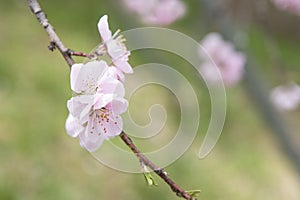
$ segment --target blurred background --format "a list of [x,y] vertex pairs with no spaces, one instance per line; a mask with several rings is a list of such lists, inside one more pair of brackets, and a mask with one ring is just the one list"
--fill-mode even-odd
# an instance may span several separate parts
[[[181,32],[200,42],[208,32],[219,32],[227,39],[233,41],[238,49],[246,53],[248,62],[243,80],[234,86],[226,88],[227,98],[227,117],[222,134],[213,151],[204,159],[200,160],[197,155],[210,119],[210,102],[206,87],[189,65],[175,56],[165,52],[153,51],[133,52],[130,59],[132,66],[150,62],[168,64],[183,73],[198,90],[199,105],[201,110],[200,126],[197,137],[192,145],[184,155],[166,169],[172,178],[185,189],[198,189],[202,191],[199,199],[261,200],[300,199],[299,129],[300,111],[299,107],[291,111],[279,112],[268,101],[269,92],[273,87],[291,82],[300,83],[300,26],[300,16],[277,8],[270,0],[240,0],[212,1],[199,0],[195,1],[183,1],[186,7],[185,15],[167,27]],[[49,38],[29,9],[26,1],[13,0],[9,1],[0,0],[0,173],[0,199],[8,200],[21,199],[137,199],[177,199],[165,183],[154,175],[159,187],[148,187],[141,174],[129,174],[115,171],[95,161],[91,155],[81,148],[77,140],[71,138],[65,133],[64,124],[68,113],[65,102],[72,96],[69,84],[69,68],[58,51],[50,52],[47,47]],[[145,26],[136,14],[126,9],[121,0],[112,1],[96,0],[85,1],[57,0],[48,1],[40,0],[41,5],[65,45],[77,51],[89,52],[101,41],[96,25],[101,15],[108,14],[110,25],[113,31],[119,28],[123,30]],[[167,127],[159,134],[167,133],[169,137],[157,141],[135,140],[141,151],[153,150],[167,142],[178,126],[180,112],[173,94],[156,86],[148,86],[135,95],[130,107],[139,124],[148,123],[147,108],[158,101],[165,106],[168,113]],[[116,143],[120,143],[119,138],[115,138]]]

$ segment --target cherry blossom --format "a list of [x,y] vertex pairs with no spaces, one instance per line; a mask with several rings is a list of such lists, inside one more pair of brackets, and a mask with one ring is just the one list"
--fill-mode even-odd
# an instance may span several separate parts
[[[199,49],[199,56],[203,59],[203,63],[200,69],[201,73],[207,81],[214,83],[219,82],[221,77],[223,81],[226,86],[230,86],[235,84],[242,78],[244,70],[244,66],[246,61],[245,56],[243,53],[235,51],[233,44],[229,42],[224,41],[221,35],[217,33],[209,33],[200,43],[205,51],[210,56],[211,60],[204,54],[202,49]],[[219,77],[218,73],[220,73]]]
[[286,85],[281,85],[276,87],[272,89],[270,95],[270,99],[273,104],[278,110],[285,111],[293,110],[297,108],[298,105],[299,107],[300,101],[300,86],[294,83],[290,83]]
[[130,53],[127,49],[124,43],[125,41],[122,35],[118,36],[116,35],[120,32],[118,30],[113,36],[111,30],[109,29],[108,20],[108,15],[103,15],[105,16],[101,17],[98,23],[98,29],[104,45],[105,50],[112,60],[113,63],[117,69],[124,73],[133,73],[133,72],[132,68],[128,62],[128,58],[130,54]]
[[[75,92],[80,94],[84,93],[88,94],[92,94],[96,92],[98,82],[98,78],[104,74],[108,67],[105,61],[93,61],[85,64],[79,63],[80,64],[75,64],[72,66],[71,75],[71,89]],[[85,66],[84,70],[82,70],[84,65],[86,65]]]
[[106,62],[102,60],[100,61],[95,60],[85,63],[74,64],[71,69],[70,80],[71,84],[71,88],[76,94],[67,102],[67,106],[70,113],[66,121],[66,130],[69,135],[73,137],[78,137],[81,146],[91,152],[95,151],[100,147],[104,140],[107,140],[120,134],[123,127],[123,123],[120,115],[127,110],[128,103],[124,96],[125,93],[123,83],[117,79],[116,75],[113,70],[115,67],[108,66]]
[[300,15],[300,1],[298,0],[272,0],[272,1],[276,7],[280,8],[279,9],[288,11],[297,15]]
[[[123,84],[125,80],[124,73],[134,73],[128,61],[130,53],[126,48],[123,36],[116,36],[118,31],[113,35],[109,28],[108,21],[108,16],[104,15],[99,21],[98,26],[99,32],[103,43],[97,48],[96,52],[99,57],[95,58],[85,63],[78,63],[73,65],[71,69],[70,78],[71,88],[75,94],[67,103],[67,107],[69,111],[69,115],[66,121],[65,127],[68,134],[73,137],[77,137],[82,147],[91,152],[95,151],[100,147],[104,140],[107,140],[118,135],[122,132],[123,124],[122,119],[120,115],[126,111],[129,103],[124,99],[125,91]],[[110,65],[101,58],[106,55],[111,59]]]
[[186,9],[185,5],[182,1],[178,0],[146,0],[148,1],[140,0],[124,0],[124,2],[127,8],[141,17],[141,20],[145,23],[151,25],[162,25],[160,26],[168,25],[172,23],[178,19],[184,16]]

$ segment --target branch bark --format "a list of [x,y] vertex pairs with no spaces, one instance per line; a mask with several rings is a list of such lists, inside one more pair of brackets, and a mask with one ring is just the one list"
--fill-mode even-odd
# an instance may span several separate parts
[[56,47],[59,50],[62,55],[69,66],[71,69],[71,67],[75,62],[72,58],[70,54],[70,50],[64,46],[60,39],[56,33],[52,25],[49,23],[45,13],[44,12],[39,4],[36,0],[28,0],[28,3],[31,10],[33,14],[35,14],[36,17],[48,34],[50,39],[50,43],[48,47],[52,52]]
[[[47,47],[52,51],[57,48],[60,52],[69,66],[70,68],[75,62],[71,56],[79,56],[88,57],[92,55],[80,52],[75,52],[64,46],[63,42],[60,39],[56,33],[53,27],[49,22],[46,15],[37,1],[38,0],[27,0],[30,8],[32,12],[36,17],[47,33],[50,39],[50,45]],[[135,153],[139,160],[140,161],[150,168],[161,178],[168,184],[173,192],[178,196],[188,200],[196,200],[192,197],[178,185],[169,177],[164,169],[158,167],[139,151],[132,141],[130,137],[124,132],[120,133],[120,137],[126,145],[130,148],[133,153]]]
[[193,198],[178,185],[169,177],[168,178],[167,172],[163,169],[157,166],[144,155],[142,154],[132,141],[130,137],[124,132],[123,131],[120,135],[121,138],[130,149],[135,153],[139,160],[143,162],[144,164],[150,168],[161,178],[169,185],[172,191],[176,193],[177,196],[182,197],[188,200],[196,200]]

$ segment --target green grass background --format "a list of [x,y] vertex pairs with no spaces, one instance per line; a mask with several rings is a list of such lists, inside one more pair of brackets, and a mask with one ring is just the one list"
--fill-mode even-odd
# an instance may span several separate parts
[[[0,199],[6,200],[53,199],[57,200],[74,199],[124,199],[128,200],[153,199],[177,199],[165,184],[157,178],[158,187],[147,186],[142,175],[118,172],[102,165],[95,161],[92,156],[80,147],[78,141],[69,137],[65,132],[64,125],[67,114],[66,102],[72,95],[69,84],[69,69],[60,54],[56,51],[52,53],[47,48],[50,39],[26,6],[26,1],[15,0],[9,1],[0,0],[0,7],[0,189]],[[227,90],[228,110],[226,122],[221,138],[211,154],[203,160],[199,160],[197,154],[210,116],[208,108],[209,100],[203,86],[199,86],[199,98],[202,111],[199,134],[191,147],[181,158],[166,168],[171,177],[186,189],[202,189],[200,199],[221,200],[246,200],[261,199],[268,200],[300,200],[300,179],[292,163],[282,151],[278,142],[264,122],[244,86],[240,84]],[[126,12],[119,1],[83,1],[59,0],[47,1],[43,0],[41,4],[58,34],[66,45],[72,49],[88,52],[98,44],[100,40],[96,26],[99,17],[105,14],[109,14],[112,30],[119,28],[123,30],[142,26],[136,17]],[[264,28],[259,20],[247,21],[247,25],[243,24],[243,19],[232,23],[246,26],[249,37],[248,48],[259,64],[258,68],[270,88],[287,80],[299,81],[300,53],[298,33],[281,30],[280,26],[298,27],[300,19],[287,13],[277,11],[270,5],[274,14],[267,17],[269,21],[275,20],[277,15],[282,15],[282,21],[275,27]],[[172,120],[168,123],[170,133],[177,127],[178,119],[177,103],[172,100],[173,96],[166,91],[151,86],[148,91],[136,96],[136,104],[130,106],[142,124],[148,120],[144,110],[151,102],[143,100],[145,95],[156,96],[169,108],[168,114]],[[205,25],[206,19],[202,17],[203,8],[198,8],[196,1],[188,1],[188,15],[170,27],[199,40],[209,31]],[[299,129],[300,109],[282,115],[292,131],[295,143],[299,145]],[[150,60],[147,53],[133,54],[131,61],[133,66]],[[136,141],[141,150],[153,149],[157,145],[146,141]],[[188,74],[197,86],[196,79],[188,67],[181,73]],[[176,63],[174,58],[170,56],[170,64]],[[236,1],[232,1],[235,6],[240,4]]]

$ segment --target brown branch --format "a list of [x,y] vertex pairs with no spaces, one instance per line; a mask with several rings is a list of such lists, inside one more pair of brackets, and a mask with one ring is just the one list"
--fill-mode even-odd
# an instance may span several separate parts
[[78,52],[70,50],[69,53],[71,56],[76,56],[80,57],[91,58],[89,59],[96,57],[96,55],[94,54],[90,54],[82,52]]
[[[28,0],[29,7],[48,34],[50,38],[50,44],[48,47],[52,52],[56,47],[63,56],[70,68],[75,62],[71,56],[76,56],[89,57],[94,55],[88,54],[81,52],[75,52],[65,47],[57,35],[52,25],[49,23],[45,13],[41,8],[37,0]],[[139,151],[132,141],[130,137],[124,132],[119,135],[124,142],[132,151],[138,157],[139,161],[150,168],[169,185],[172,191],[176,193],[177,196],[182,197],[188,200],[196,200],[186,192],[169,177],[168,176],[164,169],[158,167]]]
[[157,166],[152,162],[144,155],[141,153],[132,141],[130,137],[124,132],[123,131],[120,135],[121,138],[132,151],[133,152],[135,153],[139,160],[143,162],[145,165],[149,167],[160,177],[170,186],[171,190],[177,194],[177,196],[182,197],[188,200],[196,200],[193,198],[178,185],[169,177],[168,178],[167,172],[163,169]]
[[59,38],[54,29],[52,25],[49,23],[45,13],[44,12],[41,8],[39,4],[36,0],[28,0],[28,3],[31,10],[48,34],[51,41],[50,40],[50,45],[47,47],[52,51],[56,48],[58,49],[70,67],[75,63],[70,54],[70,50],[64,46],[64,45]]

